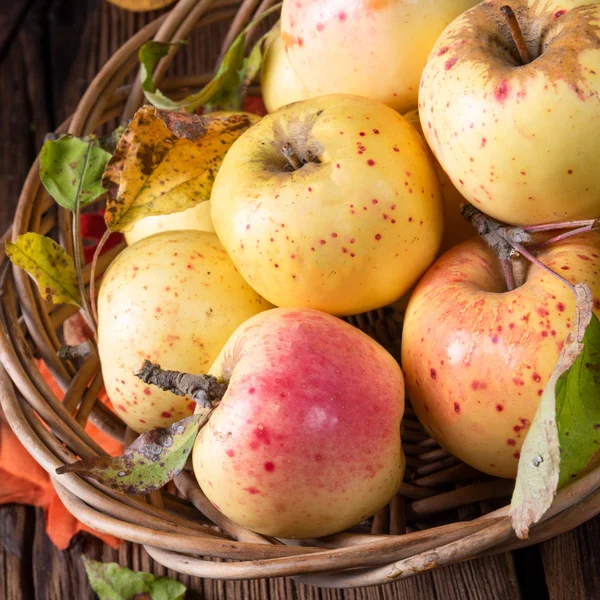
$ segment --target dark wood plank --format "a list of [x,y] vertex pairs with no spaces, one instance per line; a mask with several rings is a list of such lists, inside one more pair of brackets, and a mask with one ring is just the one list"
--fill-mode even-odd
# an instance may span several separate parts
[[596,517],[570,532],[543,543],[540,547],[550,599],[555,600],[597,600],[600,596],[600,572],[598,565],[600,530],[600,517]]

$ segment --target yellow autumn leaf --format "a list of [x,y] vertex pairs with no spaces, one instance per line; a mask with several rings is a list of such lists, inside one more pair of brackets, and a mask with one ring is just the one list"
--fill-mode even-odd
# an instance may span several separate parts
[[75,267],[72,259],[61,246],[49,238],[33,232],[28,232],[18,237],[16,242],[7,241],[5,246],[7,255],[14,264],[27,272],[36,282],[45,299],[56,304],[67,303],[77,306],[81,306],[81,300]]
[[103,179],[103,185],[108,191],[105,219],[110,231],[128,232],[138,220],[144,217],[180,212],[210,198],[213,182],[227,151],[237,138],[261,118],[251,114],[239,112],[211,114],[203,116],[156,109],[150,106],[143,106],[136,114],[118,144],[114,155],[107,165]]
[[111,3],[121,8],[135,12],[140,12],[160,9],[174,3],[177,0],[107,0]]

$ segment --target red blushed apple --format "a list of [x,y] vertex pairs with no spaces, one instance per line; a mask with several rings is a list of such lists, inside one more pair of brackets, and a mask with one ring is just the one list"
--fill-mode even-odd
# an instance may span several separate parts
[[[573,293],[548,272],[534,265],[529,266],[524,285],[508,292],[499,261],[482,240],[475,238],[451,249],[436,262],[421,280],[411,298],[405,318],[402,342],[402,362],[408,396],[419,418],[433,438],[460,459],[483,472],[509,478],[516,475],[520,449],[536,411],[540,397],[571,327],[575,304]],[[600,234],[588,233],[567,239],[544,248],[538,256],[543,263],[572,282],[587,282],[592,290],[596,315],[600,315]]]
[[194,470],[202,490],[219,510],[234,521],[262,534],[286,538],[318,537],[342,530],[373,514],[387,503],[400,485],[404,470],[404,458],[401,449],[400,424],[404,409],[404,383],[399,366],[389,353],[364,333],[339,319],[311,309],[273,309],[258,318],[252,318],[235,331],[210,372],[228,383],[227,391],[205,427],[200,430],[193,453]]

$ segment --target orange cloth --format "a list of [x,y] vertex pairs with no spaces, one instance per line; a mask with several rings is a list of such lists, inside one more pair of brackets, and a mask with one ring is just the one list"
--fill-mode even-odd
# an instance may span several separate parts
[[[121,540],[115,537],[96,532],[80,522],[69,513],[54,490],[48,474],[44,470],[29,454],[4,420],[0,411],[0,482],[0,504],[15,503],[26,504],[44,508],[46,515],[46,531],[53,543],[61,550],[67,548],[72,537],[79,531],[87,531],[98,537],[115,549],[119,547]],[[89,423],[85,429],[110,455],[122,454],[123,446]],[[38,368],[58,398],[62,398],[63,393],[43,362],[38,360]],[[104,403],[110,403],[103,390],[100,397]]]

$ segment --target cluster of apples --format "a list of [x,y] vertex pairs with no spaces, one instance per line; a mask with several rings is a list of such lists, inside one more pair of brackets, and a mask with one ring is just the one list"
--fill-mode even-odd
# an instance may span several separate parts
[[[279,537],[315,537],[341,530],[378,511],[398,489],[404,470],[400,433],[405,384],[410,401],[430,434],[457,457],[485,472],[509,478],[516,474],[519,450],[570,327],[575,302],[568,288],[537,266],[527,268],[522,286],[508,292],[499,260],[478,238],[460,216],[459,204],[467,200],[491,216],[519,226],[600,217],[600,4],[578,0],[512,0],[523,37],[502,14],[503,2],[463,0],[284,0],[281,20],[270,34],[261,76],[263,95],[269,114],[240,137],[229,150],[215,180],[210,201],[180,214],[142,220],[129,235],[129,246],[108,269],[99,294],[99,346],[106,390],[123,420],[137,432],[167,425],[195,411],[188,399],[144,385],[133,373],[142,358],[190,374],[210,372],[228,385],[225,395],[198,436],[193,453],[194,471],[205,494],[226,516],[258,532]],[[600,235],[590,231],[547,246],[537,258],[569,280],[589,283],[600,314]],[[402,369],[381,346],[337,317],[408,300],[402,342]],[[451,249],[434,262],[441,249]]]

